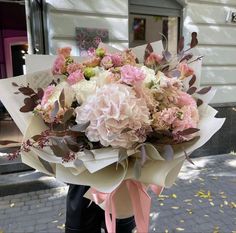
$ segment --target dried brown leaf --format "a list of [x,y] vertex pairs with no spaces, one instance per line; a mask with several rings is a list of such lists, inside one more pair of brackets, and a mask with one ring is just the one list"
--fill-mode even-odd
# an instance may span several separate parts
[[196,87],[191,87],[187,90],[187,94],[191,95],[195,93],[197,89]]
[[59,97],[59,102],[61,107],[64,108],[65,106],[65,96],[64,89],[63,89]]
[[196,77],[197,76],[193,75],[189,82],[189,87],[192,87],[196,81]]
[[15,143],[19,143],[19,142],[11,140],[0,140],[0,145],[6,145]]
[[180,132],[179,131],[179,135],[183,136],[193,134],[199,131],[201,129],[195,128],[189,128],[184,130]]
[[201,94],[206,94],[207,93],[211,90],[211,86],[207,87],[205,87],[195,93]]
[[20,87],[18,90],[23,94],[29,96],[33,95],[34,93],[35,95],[35,92],[32,88],[28,87]]

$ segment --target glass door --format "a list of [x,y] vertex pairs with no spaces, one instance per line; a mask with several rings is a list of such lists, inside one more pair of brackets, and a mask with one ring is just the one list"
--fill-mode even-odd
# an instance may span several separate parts
[[129,35],[130,47],[134,47],[140,45],[153,42],[155,41],[162,40],[164,47],[168,49],[172,54],[176,52],[179,35],[180,27],[180,21],[179,17],[167,16],[153,15],[133,14],[129,14]]

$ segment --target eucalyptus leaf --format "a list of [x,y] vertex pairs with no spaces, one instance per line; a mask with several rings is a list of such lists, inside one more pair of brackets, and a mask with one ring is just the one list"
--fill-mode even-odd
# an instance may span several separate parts
[[51,119],[55,119],[56,116],[59,110],[59,105],[58,101],[55,101],[54,103],[54,107],[52,112],[51,113]]
[[142,168],[141,161],[140,159],[136,159],[134,165],[134,175],[135,179],[139,179],[141,176],[141,172]]
[[174,152],[172,146],[170,145],[166,145],[163,147],[163,151],[162,156],[166,161],[170,161],[173,160],[174,156]]
[[198,43],[197,34],[197,32],[192,32],[191,36],[192,36],[191,42],[190,45],[191,48],[195,47]]
[[0,145],[6,145],[14,143],[19,143],[19,142],[11,140],[0,140]]
[[189,128],[184,130],[180,132],[179,131],[179,135],[183,136],[193,134],[199,131],[201,129],[195,128]]
[[145,163],[147,159],[147,155],[145,145],[142,145],[141,148],[141,165],[142,167]]
[[95,159],[95,157],[94,153],[90,150],[85,149],[82,151],[86,154],[85,155],[91,159]]
[[195,93],[197,89],[196,87],[191,87],[187,90],[187,94],[191,95]]
[[153,49],[150,43],[148,43],[145,49],[144,60],[145,62],[148,57],[153,51]]
[[16,87],[18,87],[18,84],[14,82],[12,82],[12,85]]
[[197,105],[198,107],[202,105],[203,103],[204,102],[200,99],[197,99]]
[[186,60],[189,61],[193,56],[193,54],[189,54],[191,53],[184,55],[183,55],[180,61],[181,62]]
[[50,174],[54,174],[53,168],[52,167],[49,162],[46,161],[39,157],[38,158],[39,160],[43,166]]
[[35,136],[31,137],[34,141],[37,141],[41,138],[43,137],[40,135],[33,135]]
[[87,122],[82,124],[78,124],[71,127],[70,130],[73,131],[80,132],[84,132],[89,125],[90,125],[90,121]]
[[50,145],[51,150],[52,150],[54,155],[58,157],[64,157],[65,155],[64,149],[63,151],[59,146],[55,145]]
[[205,87],[196,92],[196,93],[201,94],[202,94],[202,95],[207,93],[211,90],[211,86],[207,87]]
[[196,77],[197,76],[193,75],[189,82],[189,87],[192,87],[196,81]]
[[119,149],[118,158],[118,163],[120,163],[128,158],[127,150],[125,148],[121,148]]
[[184,37],[182,36],[179,41],[177,50],[178,52],[178,53],[182,51],[184,47]]
[[181,75],[181,72],[178,70],[176,69],[170,72],[170,73],[172,77],[177,77],[178,79]]
[[65,96],[64,89],[63,89],[59,97],[59,102],[61,107],[64,109],[65,105]]
[[70,108],[72,109],[68,109],[65,113],[63,117],[63,121],[64,123],[68,121],[68,119],[69,121],[72,116],[73,116],[74,110],[75,109]]
[[170,61],[172,56],[170,52],[168,51],[163,51],[163,53],[162,53],[164,58],[165,58],[166,61]]
[[78,159],[77,158],[74,162],[74,165],[79,168],[80,167],[84,166],[84,164],[82,160]]
[[183,150],[185,155],[186,160],[192,164],[195,165],[194,163],[190,158],[185,150]]

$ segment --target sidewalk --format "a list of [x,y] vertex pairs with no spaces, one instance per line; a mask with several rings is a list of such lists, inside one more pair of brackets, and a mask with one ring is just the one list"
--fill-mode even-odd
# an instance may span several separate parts
[[[191,165],[190,163],[186,162],[175,185],[170,189],[166,189],[159,198],[152,195],[153,204],[150,216],[150,233],[158,232],[163,233],[185,232],[190,233],[236,233],[236,155],[218,155],[193,159],[195,166]],[[9,233],[21,233],[26,232],[33,233],[55,233],[64,232],[65,210],[65,201],[67,190],[67,186],[45,190],[0,197],[0,232]]]

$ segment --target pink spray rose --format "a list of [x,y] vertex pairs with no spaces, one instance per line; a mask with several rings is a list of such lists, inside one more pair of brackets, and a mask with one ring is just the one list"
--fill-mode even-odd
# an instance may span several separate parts
[[100,65],[106,69],[108,69],[112,67],[113,65],[111,56],[107,55],[103,57],[101,61]]
[[178,69],[181,73],[181,77],[182,79],[186,77],[190,76],[194,74],[194,70],[190,67],[188,65],[186,62],[182,62],[178,65],[177,69],[178,67]]
[[[108,146],[130,148],[135,144],[144,142],[148,133],[151,131],[150,123],[150,113],[148,108],[144,99],[135,97],[137,96],[132,87],[122,84],[109,84],[97,89],[96,93],[88,98],[81,106],[76,109],[76,115],[77,113],[76,121],[78,124],[88,122],[89,120],[90,124],[86,130],[86,134],[89,140],[93,142],[99,142],[104,146]],[[131,129],[126,132],[125,129]]]
[[63,56],[65,58],[69,57],[71,52],[71,48],[69,47],[65,47],[63,48],[59,48],[57,51],[58,54]]
[[130,85],[137,84],[141,83],[145,78],[145,76],[142,70],[138,68],[131,65],[123,65],[125,66],[121,67],[121,81],[125,83]]
[[67,81],[70,85],[73,85],[78,82],[84,79],[84,76],[82,71],[80,70],[78,70],[72,73],[68,76]]
[[54,62],[52,70],[52,72],[54,75],[58,75],[62,74],[66,72],[66,67],[65,65],[66,61],[64,57],[65,56],[59,55]]
[[153,66],[154,65],[159,64],[163,57],[163,56],[160,55],[153,52],[147,57],[147,58],[145,62],[145,65],[149,66]]
[[123,61],[122,58],[121,54],[116,53],[114,54],[109,55],[111,56],[112,62],[114,66],[114,67],[118,67],[122,66]]
[[92,57],[86,61],[83,62],[83,66],[84,65],[88,67],[95,67],[99,65],[101,60],[101,58],[99,57],[93,56],[95,57]]

